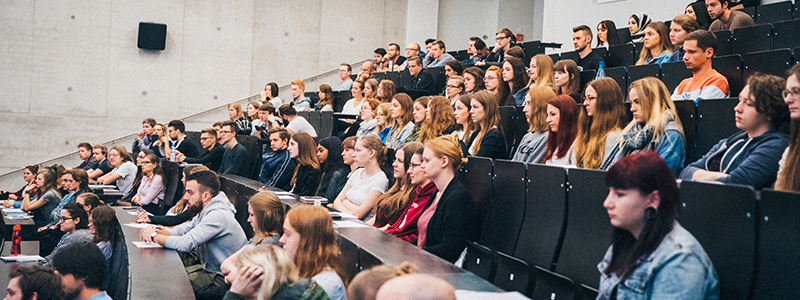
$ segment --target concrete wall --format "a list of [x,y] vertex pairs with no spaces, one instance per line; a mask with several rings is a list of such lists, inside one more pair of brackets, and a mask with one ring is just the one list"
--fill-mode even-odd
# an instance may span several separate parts
[[[242,0],[220,1],[203,0],[113,1],[87,0],[62,1],[54,0],[24,1],[0,0],[0,126],[4,129],[0,139],[0,174],[75,151],[76,144],[84,141],[99,143],[128,135],[140,129],[141,119],[152,117],[161,122],[196,114],[257,93],[271,80],[282,86],[294,79],[311,77],[337,68],[341,62],[358,62],[371,56],[373,48],[405,39],[407,0],[360,1],[356,0],[329,1],[315,0],[280,1]],[[138,25],[140,21],[164,23],[168,26],[166,51],[147,51],[136,48]],[[222,110],[213,114],[213,120],[227,117]],[[309,84],[307,90],[315,90],[322,81]],[[367,8],[371,13],[355,14]],[[291,97],[285,90],[281,97]],[[329,83],[335,83],[335,74]]]
[[482,38],[490,46],[494,45],[495,33],[502,28],[509,28],[512,32],[524,34],[525,41],[537,40],[541,32],[535,25],[541,21],[537,16],[536,8],[542,4],[544,0],[453,0],[440,0],[437,37],[445,42],[449,50],[461,50],[466,49],[469,42],[469,37],[476,36]]

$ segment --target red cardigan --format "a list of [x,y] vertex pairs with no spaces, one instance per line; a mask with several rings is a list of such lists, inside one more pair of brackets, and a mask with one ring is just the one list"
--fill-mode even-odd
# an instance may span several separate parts
[[407,208],[396,222],[386,229],[386,232],[411,243],[416,244],[418,234],[417,221],[428,206],[429,206],[431,197],[435,194],[437,190],[435,185],[433,182],[429,182],[428,184],[417,189],[411,194],[411,201]]

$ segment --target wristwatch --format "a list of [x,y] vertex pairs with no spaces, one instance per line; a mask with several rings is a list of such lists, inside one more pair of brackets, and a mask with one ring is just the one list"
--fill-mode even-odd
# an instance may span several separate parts
[[154,232],[150,235],[151,238],[151,240],[154,244],[155,242],[154,238],[158,235],[158,232]]

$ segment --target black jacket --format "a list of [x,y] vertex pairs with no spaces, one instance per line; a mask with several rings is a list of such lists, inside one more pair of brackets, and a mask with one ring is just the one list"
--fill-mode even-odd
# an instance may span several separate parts
[[427,95],[434,95],[434,90],[433,77],[427,71],[423,69],[414,77],[412,77],[411,81],[407,89],[415,91],[422,91],[427,92]]
[[300,196],[314,196],[317,188],[319,184],[320,180],[322,174],[320,170],[314,168],[310,165],[299,165],[296,175],[295,183],[293,189],[293,193]]
[[200,153],[196,145],[189,139],[185,137],[184,137],[183,141],[178,145],[177,150],[178,151],[183,154],[187,157],[196,157],[200,156]]
[[[467,241],[475,241],[478,237],[480,230],[479,226],[480,222],[477,210],[471,196],[464,185],[457,178],[453,178],[444,191],[427,226],[426,237],[424,249],[429,252],[451,262],[455,262],[467,245]],[[431,199],[436,199],[434,194]]]
[[[504,137],[497,128],[493,128],[486,133],[481,141],[480,148],[474,156],[487,157],[494,159],[508,159],[506,141]],[[467,149],[468,149],[480,132],[476,131],[472,133]]]
[[184,160],[184,162],[189,163],[199,163],[204,165],[211,170],[219,170],[221,165],[223,156],[225,152],[225,148],[220,144],[216,144],[212,149],[205,154],[201,156],[195,157],[191,157],[187,156]]

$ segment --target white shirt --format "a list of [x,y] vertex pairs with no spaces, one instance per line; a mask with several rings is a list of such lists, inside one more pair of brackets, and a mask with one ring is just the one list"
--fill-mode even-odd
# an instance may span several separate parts
[[364,101],[364,98],[359,102],[357,106],[352,105],[354,104],[356,100],[355,98],[352,98],[346,102],[343,107],[342,112],[342,113],[347,114],[360,114],[360,110],[362,105]]
[[305,132],[309,134],[313,137],[317,137],[317,133],[313,127],[303,116],[298,116],[287,125],[286,129],[290,130],[295,133]]

